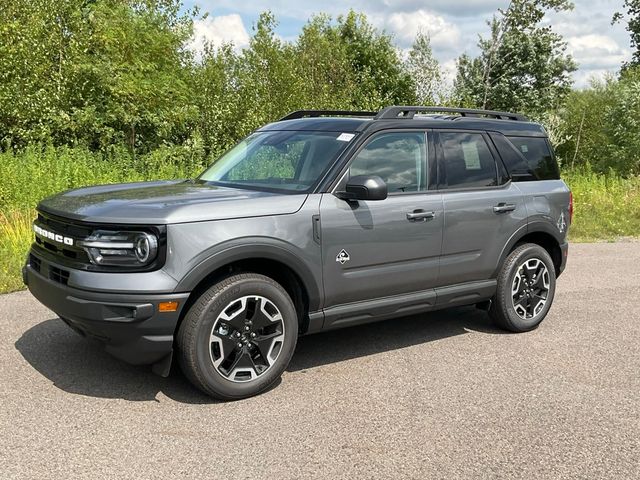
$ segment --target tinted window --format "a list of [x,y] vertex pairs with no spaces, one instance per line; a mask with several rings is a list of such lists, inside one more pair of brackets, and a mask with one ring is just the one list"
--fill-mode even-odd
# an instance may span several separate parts
[[449,188],[487,187],[497,185],[497,173],[495,161],[482,134],[470,133],[450,133],[440,132],[440,139],[443,149],[447,183]]
[[424,132],[396,132],[398,133],[381,134],[370,141],[357,155],[350,167],[349,176],[363,175],[379,175],[387,185],[389,193],[426,191],[426,145]]
[[[521,156],[511,160],[511,165],[505,160],[510,171],[515,180],[526,180],[527,175],[531,179],[541,180],[554,179],[559,179],[559,171],[546,139],[539,137],[507,137],[520,155]],[[517,178],[520,176],[524,178]]]

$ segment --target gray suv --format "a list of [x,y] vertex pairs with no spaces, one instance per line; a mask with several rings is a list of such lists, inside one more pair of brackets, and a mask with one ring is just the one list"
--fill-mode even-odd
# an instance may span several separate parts
[[24,280],[33,295],[81,335],[100,341],[111,354],[131,364],[153,364],[153,372],[167,376],[174,357],[192,383],[207,394],[222,399],[238,399],[262,392],[277,380],[290,362],[299,335],[462,305],[483,307],[499,326],[518,333],[533,329],[546,317],[553,300],[557,278],[564,269],[568,252],[567,231],[572,215],[572,196],[560,175],[545,129],[518,114],[480,110],[393,106],[379,112],[299,111],[256,130],[195,179],[97,186],[65,192],[41,201],[34,225],[35,238],[24,269]]

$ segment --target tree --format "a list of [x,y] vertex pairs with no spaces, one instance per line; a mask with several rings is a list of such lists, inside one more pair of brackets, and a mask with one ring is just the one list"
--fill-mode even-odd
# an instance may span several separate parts
[[393,104],[402,104],[413,98],[414,85],[411,78],[404,69],[396,49],[393,44],[391,36],[374,28],[368,21],[364,14],[358,14],[352,10],[345,16],[338,16],[336,27],[339,40],[343,43],[348,58],[357,78],[359,87],[354,93],[353,103],[359,108],[374,109]]
[[302,109],[350,109],[371,110],[395,103],[408,103],[414,98],[413,83],[388,35],[373,28],[364,16],[352,12],[333,21],[328,15],[319,15],[310,19],[295,42],[285,42],[275,34],[276,18],[269,12],[264,12],[255,26],[248,46],[238,53],[229,45],[218,48],[206,47],[201,63],[194,68],[194,89],[200,113],[198,125],[208,151],[215,154],[246,134],[265,123],[274,121],[293,110]]
[[590,88],[571,92],[563,108],[559,110],[562,141],[557,145],[556,152],[566,166],[588,166],[598,172],[607,173],[611,170],[623,175],[640,175],[640,134],[640,67],[629,67],[619,80],[611,76],[603,81],[593,81]]
[[627,22],[627,26],[626,28],[631,37],[631,46],[634,50],[631,61],[624,64],[623,66],[623,70],[627,68],[640,65],[640,0],[625,0],[624,4],[624,8],[626,8],[626,15],[620,12],[615,12],[613,19],[613,24],[626,18]]
[[3,1],[3,15],[0,20],[0,135],[4,143],[19,147],[34,142],[52,142],[56,144],[83,144],[95,149],[104,149],[113,144],[125,143],[132,152],[139,150],[145,151],[168,142],[180,143],[188,136],[195,114],[188,86],[190,54],[183,47],[191,32],[191,17],[180,13],[178,0],[15,0],[10,2]]
[[40,0],[33,2],[26,0],[3,0],[0,21],[0,136],[3,144],[20,145],[48,138],[53,130],[51,122],[64,107],[69,66],[73,64],[79,51],[76,35],[82,24],[80,0]]
[[419,32],[409,52],[406,67],[415,84],[415,92],[417,103],[423,105],[429,105],[441,103],[444,96],[443,91],[442,74],[439,63],[433,55],[429,35]]
[[70,74],[69,108],[59,126],[59,131],[70,137],[76,137],[92,147],[102,149],[111,144],[124,142],[133,153],[137,150],[145,151],[167,142],[181,143],[187,136],[196,114],[188,86],[188,72],[185,67],[190,58],[183,45],[191,35],[191,18],[180,16],[176,8],[177,2],[170,0],[161,1],[99,0],[87,7],[82,41],[83,53],[76,61]]
[[359,107],[354,100],[354,93],[360,88],[357,73],[352,66],[346,43],[342,39],[338,30],[328,15],[320,14],[311,18],[303,28],[295,46],[295,60],[296,75],[301,81],[299,94],[303,103],[306,108],[335,109],[355,109]]
[[571,84],[570,73],[576,70],[576,64],[566,52],[566,43],[560,35],[552,31],[551,26],[542,26],[541,22],[548,10],[561,11],[571,9],[573,5],[567,0],[512,0],[506,10],[501,10],[489,23],[491,33],[489,38],[480,38],[478,45],[482,53],[474,59],[465,54],[458,59],[458,68],[454,87],[459,103],[492,109],[521,111],[539,117],[549,110],[558,107],[570,90]]

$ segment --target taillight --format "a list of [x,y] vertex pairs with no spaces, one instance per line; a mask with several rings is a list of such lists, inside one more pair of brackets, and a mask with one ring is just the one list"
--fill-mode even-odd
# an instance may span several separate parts
[[573,197],[572,192],[571,191],[570,193],[569,206],[568,211],[569,209],[569,219],[570,225],[572,222],[574,210]]

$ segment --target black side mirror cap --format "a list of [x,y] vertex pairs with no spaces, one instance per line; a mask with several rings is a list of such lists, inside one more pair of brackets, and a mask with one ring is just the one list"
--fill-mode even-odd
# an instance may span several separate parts
[[371,176],[362,175],[351,177],[347,183],[344,191],[335,192],[336,197],[346,200],[383,200],[387,198],[388,192],[386,183],[378,176]]

